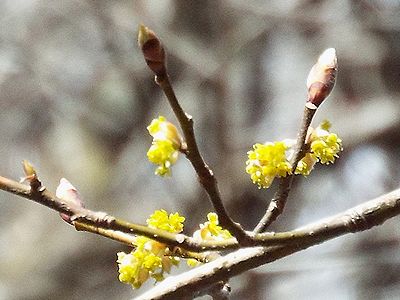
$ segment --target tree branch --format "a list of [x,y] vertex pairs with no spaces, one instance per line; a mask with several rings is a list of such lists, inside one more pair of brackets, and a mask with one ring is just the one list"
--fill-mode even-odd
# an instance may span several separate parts
[[283,246],[263,247],[256,247],[240,249],[234,252],[201,266],[177,276],[171,276],[149,291],[136,298],[136,300],[153,299],[185,299],[196,296],[196,293],[220,281],[225,281],[230,278],[246,271],[268,263],[302,250],[348,233],[353,233],[363,231],[382,224],[387,220],[400,214],[400,188],[389,193],[350,209],[344,212],[298,229],[301,232],[306,231],[312,233],[309,238],[295,244]]
[[247,245],[251,242],[251,238],[247,232],[237,223],[232,220],[228,214],[223,204],[218,186],[217,181],[212,171],[205,162],[199,151],[194,133],[193,120],[192,116],[185,113],[177,99],[167,73],[163,74],[158,74],[156,77],[156,81],[163,91],[179,122],[183,132],[187,146],[185,153],[191,163],[197,174],[201,184],[207,193],[212,204],[215,210],[218,215],[221,226],[228,230],[236,237],[240,244]]
[[[270,262],[328,240],[345,234],[366,230],[378,225],[395,216],[400,214],[400,188],[390,193],[355,207],[337,215],[300,228],[290,232],[257,234],[252,241],[254,247],[241,249],[181,275],[167,279],[156,287],[138,299],[175,299],[182,296],[193,296],[195,292],[208,288],[216,282],[225,282],[231,277],[248,270]],[[131,234],[138,234],[151,238],[175,248],[171,254],[186,257],[191,257],[204,261],[215,258],[185,252],[178,249],[198,251],[236,249],[241,246],[233,239],[222,241],[223,245],[215,242],[203,243],[197,243],[191,238],[181,234],[175,234],[120,220],[101,212],[94,212],[81,207],[68,206],[43,187],[31,192],[32,188],[17,182],[0,176],[0,189],[28,199],[70,216],[77,230],[83,230],[95,233],[131,246],[134,238]]]
[[199,181],[207,193],[212,204],[215,210],[218,215],[220,224],[234,235],[237,239],[243,245],[252,240],[250,234],[243,230],[241,226],[230,218],[222,202],[216,179],[212,171],[205,162],[200,153],[197,144],[194,133],[193,118],[183,110],[176,96],[169,79],[166,64],[166,53],[164,48],[159,39],[153,31],[143,25],[139,25],[138,44],[142,51],[145,60],[150,69],[154,72],[156,82],[164,92],[170,105],[180,124],[185,138],[186,145],[181,150],[189,160],[193,166],[198,176]]
[[135,234],[145,236],[166,244],[172,248],[179,247],[185,250],[198,252],[222,250],[231,247],[237,248],[239,246],[234,238],[226,241],[206,242],[197,242],[192,238],[183,234],[177,234],[166,231],[128,222],[114,217],[102,212],[97,212],[71,204],[68,205],[42,186],[40,190],[33,190],[28,186],[4,177],[0,176],[0,189],[31,200],[37,203],[48,207],[59,212],[70,216],[77,230],[82,230],[98,234],[129,245],[132,242],[125,236],[119,235],[119,233]]
[[[172,248],[176,247],[188,251],[197,252],[235,250],[241,247],[235,238],[217,241],[196,241],[192,237],[182,234],[173,233],[166,231],[128,222],[114,217],[103,212],[93,211],[79,206],[68,205],[58,198],[45,188],[41,187],[40,191],[35,190],[32,192],[30,187],[9,179],[0,176],[0,189],[4,190],[31,200],[35,202],[67,215],[71,217],[73,224],[78,231],[85,231],[97,234],[128,245],[132,245],[134,238],[133,234],[145,236],[167,245]],[[285,232],[269,232],[255,235],[249,243],[249,246],[263,246],[286,245],[300,243],[316,237],[315,232],[303,229]]]

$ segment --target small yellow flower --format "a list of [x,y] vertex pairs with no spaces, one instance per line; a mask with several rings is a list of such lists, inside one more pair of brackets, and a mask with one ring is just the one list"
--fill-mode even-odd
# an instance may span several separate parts
[[248,159],[246,163],[246,171],[250,176],[253,182],[259,186],[259,188],[268,188],[272,183],[275,177],[285,177],[291,173],[291,166],[286,156],[286,151],[289,147],[283,142],[269,143],[263,144],[256,143],[253,147],[254,150],[248,151]]
[[322,121],[321,124],[320,123],[318,127],[322,129],[322,130],[329,131],[329,130],[331,127],[332,126],[330,122],[328,121],[330,120],[326,120],[326,119]]
[[319,162],[323,164],[327,164],[334,163],[336,157],[338,157],[338,153],[343,150],[342,145],[342,140],[334,133],[329,133],[330,123],[325,121],[315,129],[311,135],[311,143],[310,150],[312,154]]
[[178,132],[177,128],[173,124],[169,122],[161,115],[158,119],[154,119],[151,123],[147,128],[150,134],[154,138],[151,146],[147,153],[148,160],[153,163],[159,165],[154,173],[161,176],[170,175],[170,168],[177,160],[180,148],[182,143],[182,139]]
[[176,127],[171,123],[167,121],[165,117],[161,116],[160,115],[158,119],[153,119],[151,123],[147,128],[150,134],[153,138],[155,140],[168,140],[172,142],[173,146],[175,149],[179,149],[181,145],[182,139]]
[[161,258],[152,253],[150,253],[144,257],[143,262],[143,267],[146,269],[151,270],[155,270],[162,267],[162,262]]
[[209,213],[207,216],[208,221],[203,224],[200,224],[200,229],[194,232],[193,236],[195,240],[202,241],[211,240],[221,240],[228,239],[232,237],[231,233],[228,230],[224,229],[220,226],[219,227],[219,222],[217,214],[213,213]]
[[300,174],[306,176],[308,176],[311,172],[312,171],[314,166],[317,161],[317,160],[312,154],[308,153],[306,153],[306,155],[301,159],[297,165],[295,172],[295,174]]
[[200,262],[194,259],[187,259],[186,262],[188,266],[193,268],[194,267],[198,266],[200,263]]
[[162,176],[166,175],[170,175],[170,168],[176,161],[178,157],[178,151],[174,148],[172,143],[168,140],[156,140],[158,141],[153,141],[152,145],[148,151],[147,156],[150,162],[151,162],[160,166],[156,168],[155,174]]
[[[200,229],[196,230],[193,235],[193,239],[199,242],[204,241],[218,241],[227,239],[232,238],[231,233],[227,230],[222,228],[219,224],[218,215],[215,213],[209,212],[207,216],[208,221],[204,223],[199,225]],[[195,267],[201,263],[194,259],[187,259],[187,265],[190,267]]]
[[179,213],[172,214],[172,213],[168,215],[168,213],[164,210],[157,210],[149,217],[151,218],[147,219],[147,223],[149,227],[156,228],[164,230],[171,232],[178,233],[182,231],[183,229],[183,223],[186,219],[184,217],[179,215]]
[[[147,280],[151,277],[156,281],[160,281],[164,279],[164,272],[169,273],[172,266],[179,264],[179,258],[167,255],[165,254],[171,252],[166,245],[143,236],[137,236],[134,243],[136,248],[129,254],[122,252],[117,253],[117,261],[119,269],[119,280],[124,283],[130,284],[134,288],[139,288]],[[149,227],[156,228],[177,233],[182,231],[185,218],[181,216],[177,213],[173,214],[169,214],[164,210],[157,210],[151,215],[147,221]]]
[[149,278],[149,274],[148,270],[140,267],[141,261],[141,253],[133,253],[127,254],[123,252],[116,253],[118,258],[117,261],[119,268],[119,280],[124,283],[131,284],[133,288],[138,288]]

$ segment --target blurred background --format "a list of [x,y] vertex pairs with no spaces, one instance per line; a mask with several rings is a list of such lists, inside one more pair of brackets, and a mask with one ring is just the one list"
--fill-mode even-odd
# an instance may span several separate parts
[[[137,27],[141,22],[153,29],[163,41],[168,53],[168,64],[174,87],[183,107],[193,116],[200,149],[217,176],[224,201],[233,218],[251,230],[260,218],[275,190],[258,190],[245,172],[246,153],[254,143],[296,137],[306,96],[305,80],[311,67],[325,48],[336,47],[339,64],[338,80],[332,95],[320,108],[313,124],[328,118],[344,143],[344,152],[333,166],[318,166],[308,178],[297,180],[284,213],[271,229],[278,231],[288,230],[342,211],[398,187],[400,175],[399,161],[400,139],[400,0],[263,1],[215,0],[194,1],[18,0],[2,0],[0,7],[0,175],[16,179],[22,176],[21,160],[27,159],[35,165],[44,184],[54,192],[61,177],[66,177],[78,188],[88,208],[101,211],[142,224],[154,210],[162,208],[172,212],[178,211],[187,217],[186,232],[191,233],[212,208],[190,165],[182,156],[172,169],[173,177],[161,179],[153,174],[155,167],[146,158],[146,152],[152,141],[145,128],[160,113],[176,124],[175,117],[146,66],[136,43]],[[116,251],[130,251],[127,247],[94,235],[75,231],[49,209],[0,191],[0,299],[129,299],[151,287],[150,282],[137,292],[117,280]],[[232,279],[232,299],[398,299],[400,292],[400,218],[395,218],[382,226],[364,233],[345,236],[251,271]]]

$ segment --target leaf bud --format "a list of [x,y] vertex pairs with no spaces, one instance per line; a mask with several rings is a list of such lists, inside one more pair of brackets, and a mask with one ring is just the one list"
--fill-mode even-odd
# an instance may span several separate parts
[[22,163],[23,165],[23,169],[27,180],[31,179],[37,176],[36,171],[33,166],[29,161],[25,160],[24,159]]
[[138,42],[139,46],[143,53],[146,62],[149,67],[157,76],[161,76],[166,74],[165,59],[165,52],[163,47],[160,41],[153,31],[143,25],[140,24],[138,34]]
[[308,98],[307,103],[315,109],[328,97],[332,90],[335,84],[337,71],[337,61],[336,50],[333,48],[328,48],[321,54],[316,64],[312,68],[307,78]]
[[[62,178],[56,190],[56,196],[62,200],[69,206],[74,206],[80,208],[84,208],[83,200],[82,199],[79,194],[77,190],[67,179],[63,178]],[[72,224],[71,218],[68,214],[60,213],[61,218],[68,223]]]

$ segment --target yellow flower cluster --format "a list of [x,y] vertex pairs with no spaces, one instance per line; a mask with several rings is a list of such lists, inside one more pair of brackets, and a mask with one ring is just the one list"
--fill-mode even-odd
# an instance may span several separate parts
[[[173,265],[179,265],[179,258],[171,256],[166,256],[166,253],[170,251],[166,245],[142,236],[136,237],[135,246],[136,248],[130,253],[119,252],[117,255],[117,261],[119,269],[119,280],[124,283],[131,284],[133,288],[139,288],[145,281],[151,277],[158,281],[164,280],[164,272],[169,273]],[[169,214],[164,210],[156,210],[147,221],[148,227],[165,230],[171,232],[178,233],[183,230],[183,223],[185,219],[177,213],[173,214]]]
[[295,174],[302,174],[300,175],[308,176],[311,172],[312,171],[314,166],[317,161],[317,160],[314,155],[310,153],[306,153],[304,157],[299,161],[296,167]]
[[312,170],[316,162],[320,162],[322,164],[328,164],[333,163],[338,156],[338,152],[342,151],[342,142],[340,138],[334,133],[329,132],[331,125],[329,121],[325,120],[315,129],[310,128],[310,133],[308,142],[310,150],[305,156],[298,164],[296,170],[296,174],[301,174],[307,176]]
[[158,119],[154,119],[151,123],[147,128],[150,134],[154,138],[151,146],[147,153],[147,156],[150,162],[159,165],[154,173],[161,176],[170,175],[170,168],[176,161],[178,157],[179,150],[181,146],[182,139],[178,132],[177,128],[171,123],[166,120],[162,115]]
[[208,221],[204,223],[199,225],[200,229],[194,232],[193,237],[195,240],[202,241],[211,241],[227,239],[232,237],[231,233],[227,230],[222,228],[219,224],[218,215],[215,213],[209,212],[207,216]]
[[147,221],[148,226],[152,228],[156,228],[175,233],[178,233],[183,231],[183,222],[185,221],[185,217],[179,215],[179,213],[172,214],[172,213],[168,215],[168,213],[164,210],[156,210]]
[[[284,177],[292,173],[292,167],[290,163],[292,153],[293,155],[295,142],[288,140],[278,142],[261,144],[255,144],[252,150],[248,152],[248,159],[246,163],[246,171],[250,176],[253,183],[257,184],[259,188],[268,188],[272,183],[275,177]],[[309,146],[309,150],[296,166],[295,174],[300,174],[306,176],[310,174],[316,162],[323,164],[333,163],[342,149],[342,141],[336,134],[329,131],[331,125],[328,121],[324,121],[315,129],[310,128],[310,133],[307,142]]]
[[285,142],[279,142],[271,143],[269,142],[265,144],[260,144],[258,143],[253,146],[253,150],[248,151],[248,159],[246,163],[246,171],[250,176],[253,182],[258,185],[259,188],[268,188],[272,183],[275,177],[284,177],[291,172],[291,166],[287,158],[286,151],[288,147]]
[[311,135],[311,152],[319,162],[323,164],[327,164],[334,163],[336,157],[338,157],[338,153],[342,150],[342,140],[334,133],[329,133],[330,126],[331,126],[329,122],[325,121],[320,126],[315,129]]
[[[227,239],[232,238],[231,233],[227,230],[222,228],[219,224],[218,215],[215,213],[209,212],[207,216],[208,221],[204,223],[199,225],[200,229],[196,230],[193,235],[194,239],[199,242],[204,241],[215,241]],[[194,259],[188,259],[187,263],[191,268],[196,266],[200,263]]]

